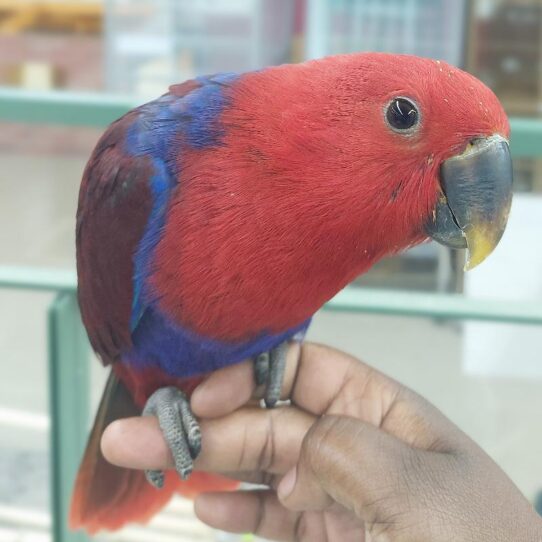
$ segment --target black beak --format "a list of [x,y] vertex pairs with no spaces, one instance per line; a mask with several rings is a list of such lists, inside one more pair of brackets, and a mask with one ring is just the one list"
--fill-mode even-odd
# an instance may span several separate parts
[[468,256],[465,269],[471,269],[480,263],[494,250],[504,233],[510,209],[512,196],[512,161],[507,140],[498,134],[490,137],[473,140],[461,154],[450,158],[441,164],[440,177],[442,194],[430,220],[426,227],[427,234],[440,243],[453,248],[468,248]]

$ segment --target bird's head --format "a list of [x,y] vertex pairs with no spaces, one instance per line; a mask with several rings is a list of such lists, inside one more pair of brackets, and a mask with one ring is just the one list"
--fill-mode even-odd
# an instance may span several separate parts
[[[444,62],[404,55],[364,54],[346,56],[343,60],[345,68],[337,80],[337,103],[347,104],[348,118],[342,119],[352,127],[345,129],[343,140],[354,163],[359,165],[378,202],[384,226],[389,223],[396,236],[409,230],[422,236],[426,235],[447,246],[467,249],[467,269],[475,267],[491,253],[501,239],[507,222],[512,196],[512,164],[508,141],[510,129],[506,114],[493,92],[475,77]],[[394,219],[386,218],[389,212]]]
[[280,167],[299,171],[300,185],[311,194],[330,202],[347,222],[359,217],[355,227],[363,237],[360,246],[382,256],[382,246],[387,253],[398,251],[429,237],[445,245],[468,250],[467,268],[472,268],[486,258],[496,246],[504,232],[511,204],[512,186],[512,167],[508,141],[509,125],[505,112],[493,92],[475,77],[444,62],[412,56],[377,53],[362,53],[324,58],[294,67],[281,67],[263,72],[260,89],[268,116],[264,124],[276,126],[279,134],[266,148],[273,148]]

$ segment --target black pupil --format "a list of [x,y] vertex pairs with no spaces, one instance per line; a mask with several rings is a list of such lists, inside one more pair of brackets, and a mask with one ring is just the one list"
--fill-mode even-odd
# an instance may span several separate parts
[[402,98],[396,98],[389,106],[386,115],[389,124],[394,128],[398,130],[406,130],[413,127],[418,121],[418,112],[413,103],[406,99]]

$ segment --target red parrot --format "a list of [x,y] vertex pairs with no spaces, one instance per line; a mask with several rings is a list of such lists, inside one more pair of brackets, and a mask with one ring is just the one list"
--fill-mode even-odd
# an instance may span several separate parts
[[[493,92],[472,76],[443,62],[403,55],[368,53],[335,56],[296,65],[285,65],[248,73],[206,76],[171,87],[167,94],[131,111],[112,124],[98,142],[83,174],[77,218],[77,264],[81,313],[92,347],[112,370],[76,481],[70,517],[72,526],[95,532],[149,519],[177,492],[187,495],[230,486],[232,482],[191,470],[200,448],[199,427],[189,408],[189,394],[206,373],[254,357],[258,383],[267,383],[266,402],[272,407],[279,396],[287,341],[303,335],[313,314],[330,298],[379,259],[431,238],[449,246],[468,249],[467,268],[478,264],[494,249],[503,233],[510,208],[512,179],[508,119]],[[176,463],[176,472],[125,470],[106,463],[98,446],[104,427],[114,419],[142,413],[156,415]]]

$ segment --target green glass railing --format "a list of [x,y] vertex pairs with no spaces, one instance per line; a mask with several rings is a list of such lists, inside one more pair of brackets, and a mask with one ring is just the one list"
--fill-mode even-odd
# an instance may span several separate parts
[[[67,528],[66,516],[70,493],[78,462],[85,444],[89,417],[89,374],[88,369],[89,347],[80,319],[76,295],[76,276],[74,270],[55,270],[13,267],[0,267],[0,288],[41,290],[56,293],[48,313],[49,372],[51,427],[52,497],[53,534],[55,542],[74,542],[88,539],[83,534],[70,532]],[[474,299],[452,294],[434,294],[362,289],[350,287],[340,293],[323,308],[327,310],[346,311],[419,317],[434,317],[452,319],[466,319],[523,324],[542,324],[542,304]],[[0,121],[103,127],[137,104],[135,98],[110,95],[60,92],[40,93],[0,88]],[[514,117],[511,121],[512,133],[511,149],[514,157],[542,157],[542,121]]]
[[133,98],[123,96],[98,93],[46,92],[33,92],[0,87],[0,121],[23,122],[38,124],[57,124],[75,126],[89,126],[98,127],[105,126],[139,103]]
[[[350,286],[344,289],[324,306],[324,310],[333,311],[367,313],[413,317],[443,318],[453,320],[472,320],[505,323],[542,325],[542,303],[470,298],[460,294],[446,294],[363,288]],[[77,281],[75,272],[67,270],[5,266],[0,266],[0,288],[47,291],[70,295],[75,295]]]
[[[98,127],[105,126],[139,103],[134,97],[96,93],[44,92],[32,92],[0,87],[0,121],[23,122],[41,124],[49,123],[54,124],[88,126]],[[512,134],[511,143],[511,151],[517,157],[538,157],[542,155],[542,121],[528,118],[511,118],[511,125]]]

